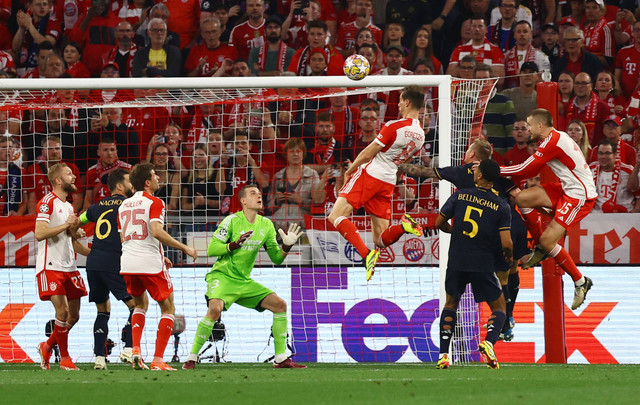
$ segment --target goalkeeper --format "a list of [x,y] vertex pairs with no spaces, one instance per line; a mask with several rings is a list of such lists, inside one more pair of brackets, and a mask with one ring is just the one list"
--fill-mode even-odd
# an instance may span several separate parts
[[260,247],[265,246],[269,256],[276,265],[281,264],[291,248],[302,234],[299,224],[291,224],[287,233],[280,229],[278,230],[283,242],[282,249],[277,245],[275,228],[271,220],[258,214],[263,207],[261,192],[256,185],[249,184],[242,188],[238,195],[243,210],[225,217],[214,233],[207,251],[209,257],[216,256],[220,257],[206,276],[208,308],[207,314],[199,323],[191,352],[182,369],[195,369],[198,353],[211,334],[215,321],[220,318],[221,312],[228,309],[234,303],[262,312],[266,309],[274,313],[272,331],[274,339],[275,353],[274,368],[306,368],[306,366],[294,363],[285,353],[287,332],[286,302],[269,289],[251,279],[250,274]]

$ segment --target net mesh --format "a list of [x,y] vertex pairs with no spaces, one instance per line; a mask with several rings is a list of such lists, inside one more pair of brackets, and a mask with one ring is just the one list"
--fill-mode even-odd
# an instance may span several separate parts
[[[144,161],[152,162],[162,181],[158,194],[167,207],[167,229],[173,237],[197,248],[200,257],[195,263],[178,251],[167,248],[167,255],[176,266],[172,271],[177,313],[184,314],[186,323],[174,353],[183,360],[190,349],[198,322],[206,312],[204,276],[216,259],[205,257],[209,241],[221,218],[239,209],[237,192],[245,183],[258,183],[263,190],[264,212],[280,228],[294,222],[302,224],[306,234],[280,267],[274,267],[266,252],[260,252],[252,277],[278,294],[288,303],[290,342],[297,361],[345,362],[366,361],[436,361],[438,356],[438,326],[441,279],[437,261],[447,253],[438,244],[438,237],[420,238],[408,234],[382,252],[379,268],[371,281],[367,283],[359,254],[325,220],[343,182],[344,162],[352,161],[376,134],[382,123],[397,117],[398,86],[364,88],[175,89],[64,90],[4,90],[0,104],[0,130],[13,135],[7,158],[23,170],[18,205],[2,204],[4,216],[13,208],[35,214],[36,202],[51,190],[44,174],[48,165],[61,159],[76,166],[78,192],[69,198],[77,212],[109,195],[105,180],[111,170]],[[7,321],[0,331],[0,355],[4,361],[37,361],[36,343],[44,339],[44,325],[54,315],[52,305],[38,301],[34,269],[36,245],[33,235],[33,217],[25,216],[17,220],[3,219],[4,271],[0,272],[0,306]],[[482,115],[495,80],[453,82],[452,91],[451,164],[459,164],[470,141],[481,134]],[[271,316],[235,305],[222,319],[230,336],[225,340],[222,361],[257,361],[270,337]],[[437,181],[403,178],[393,197],[392,224],[396,224],[406,211],[422,224],[433,225],[437,211],[439,190]],[[479,327],[477,304],[465,293],[454,343],[454,362],[476,362]],[[420,116],[428,136],[423,149],[414,158],[415,164],[436,165],[439,157],[439,127],[440,113],[437,87],[426,87],[426,109]],[[85,303],[78,323],[69,335],[72,358],[82,361],[92,361],[92,327],[96,308]],[[128,315],[125,305],[113,302],[110,326],[116,354],[122,347],[119,336]],[[151,304],[143,339],[143,355],[152,355],[160,312]],[[292,141],[307,152],[302,173],[286,170],[295,163],[287,153]],[[360,211],[352,218],[368,246],[372,246],[370,220]],[[324,142],[320,123],[327,113],[334,120],[334,142]],[[88,244],[95,230],[88,225]],[[78,266],[84,266],[84,258],[78,255]]]

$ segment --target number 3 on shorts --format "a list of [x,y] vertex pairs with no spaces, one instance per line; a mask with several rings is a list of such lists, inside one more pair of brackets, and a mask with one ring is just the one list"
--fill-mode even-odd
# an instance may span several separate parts
[[213,292],[215,288],[217,288],[218,287],[220,282],[219,281],[218,279],[214,279],[209,283],[208,288],[209,292]]

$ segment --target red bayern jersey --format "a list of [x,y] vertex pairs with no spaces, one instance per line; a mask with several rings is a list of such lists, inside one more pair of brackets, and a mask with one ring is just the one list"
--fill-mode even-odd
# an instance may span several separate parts
[[[619,158],[622,163],[633,166],[636,164],[636,150],[629,144],[620,138],[617,143],[617,148],[616,157]],[[598,146],[591,149],[589,157],[589,163],[598,161],[597,154]]]
[[167,22],[169,30],[175,32],[180,38],[180,48],[182,49],[190,45],[196,35],[199,31],[200,15],[200,0],[158,0],[154,3],[162,2],[167,6],[170,12],[170,17]]
[[621,70],[621,82],[620,84],[625,98],[629,99],[634,92],[638,83],[638,77],[640,73],[640,50],[637,49],[636,45],[629,45],[619,50],[616,56],[615,63],[615,68]]
[[130,170],[133,166],[123,161],[118,160],[113,164],[106,167],[102,165],[101,160],[87,170],[86,181],[86,190],[93,190],[93,200],[91,204],[97,203],[101,200],[111,195],[110,191],[106,183],[106,179],[109,173],[119,168]]
[[245,22],[235,26],[231,32],[229,44],[236,48],[238,57],[245,60],[249,59],[250,50],[256,47],[259,48],[264,45],[264,18],[259,26],[252,26],[249,20],[245,21]]
[[604,17],[593,25],[586,25],[582,27],[585,38],[585,46],[587,50],[595,55],[601,56],[612,57],[614,56],[614,52],[616,48],[615,43],[615,39],[611,30]]
[[505,66],[505,58],[500,48],[485,39],[485,43],[481,45],[477,46],[472,45],[471,42],[456,47],[450,58],[450,63],[459,63],[462,58],[467,55],[473,55],[478,63],[483,63],[492,66]]
[[202,77],[207,75],[206,73],[221,66],[225,59],[229,59],[235,61],[238,57],[238,49],[225,43],[221,43],[218,47],[211,49],[207,48],[206,44],[202,43],[192,48],[186,61],[184,66],[186,71],[190,72],[196,68],[201,58],[206,58],[206,62],[202,67],[198,75]]
[[515,145],[505,153],[502,157],[504,164],[508,166],[514,165],[522,163],[528,159],[530,155],[528,149],[525,144],[525,147],[521,149],[516,145]]
[[597,198],[597,193],[592,174],[582,153],[578,146],[566,133],[552,129],[548,137],[543,140],[536,152],[524,162],[518,165],[501,167],[501,175],[517,175],[528,178],[537,175],[545,166],[549,167],[558,178],[565,194],[569,197],[583,200]]
[[[360,27],[357,26],[355,20],[354,22],[341,26],[337,33],[336,48],[343,50],[352,49],[356,49],[356,35]],[[373,34],[373,38],[379,47],[382,43],[383,31],[372,23],[368,23],[367,27]]]

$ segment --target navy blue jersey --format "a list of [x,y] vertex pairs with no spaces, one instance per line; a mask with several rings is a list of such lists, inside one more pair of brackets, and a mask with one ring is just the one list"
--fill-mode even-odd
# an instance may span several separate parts
[[[453,166],[441,168],[435,168],[434,171],[437,177],[441,180],[445,180],[451,182],[457,189],[470,188],[475,187],[472,168],[474,163],[469,163],[459,166]],[[493,189],[497,191],[500,196],[508,200],[510,191],[516,187],[512,181],[504,177],[500,177],[494,182]]]
[[126,198],[121,195],[112,195],[90,206],[85,214],[88,221],[95,223],[95,228],[91,251],[87,259],[87,271],[104,271],[120,273],[120,258],[122,251],[120,236],[118,229],[117,217],[119,207]]
[[454,218],[448,260],[448,270],[457,271],[484,272],[495,272],[497,261],[502,254],[502,246],[499,231],[510,229],[511,215],[511,210],[506,200],[498,196],[494,190],[477,187],[458,190],[449,198],[442,208],[440,214],[447,219]]

